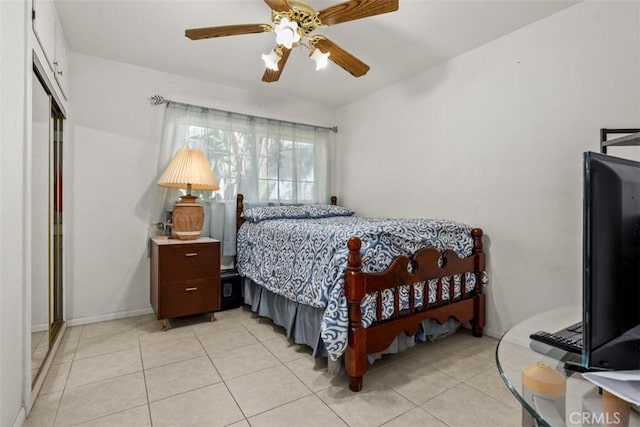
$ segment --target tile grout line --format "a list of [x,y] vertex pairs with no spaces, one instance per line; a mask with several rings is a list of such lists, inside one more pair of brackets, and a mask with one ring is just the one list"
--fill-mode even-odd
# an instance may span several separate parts
[[[134,374],[138,372],[142,372],[143,376],[143,380],[145,384],[145,391],[147,391],[146,380],[144,374],[144,370],[142,358],[142,355],[140,354],[142,370],[128,373],[96,381],[92,381],[88,383],[82,384],[74,388],[82,387],[83,386],[96,383],[102,381],[109,380],[122,377],[128,375]],[[125,409],[86,420],[73,424],[74,425],[80,425],[92,421],[104,418],[133,409],[144,406],[145,405],[140,405],[135,407]],[[63,397],[65,392],[72,389],[67,389],[66,382],[69,380],[67,375],[67,381],[65,382],[65,386],[63,390]],[[149,410],[148,391],[147,394],[147,401],[146,405]],[[151,415],[149,411],[149,413],[149,418],[152,427]],[[117,352],[105,353],[108,354],[114,354],[120,351],[115,351]],[[58,415],[58,411],[56,411],[56,420]],[[69,370],[69,375],[71,371],[72,364]],[[140,353],[142,349],[138,346]],[[62,397],[60,398],[60,405],[62,401]],[[126,351],[133,351],[131,350],[123,350]],[[78,359],[81,360],[88,360],[86,359]],[[97,357],[104,355],[94,356]],[[71,362],[75,361],[75,359]],[[55,427],[55,420],[54,425]]]
[[[204,357],[204,355],[200,355],[196,356],[191,356],[184,359],[168,362],[170,363],[162,363],[164,364],[153,366],[142,370],[151,370],[165,367],[173,364],[185,362],[193,360],[199,358]],[[206,355],[206,350],[205,353]]]
[[[299,381],[312,393],[310,394],[316,397],[316,398],[343,422],[349,427],[349,423],[345,420],[326,403],[317,393],[323,391],[327,388],[322,389],[317,392],[312,389],[305,383],[303,379],[298,376],[286,363],[282,363],[283,366]],[[265,347],[269,352],[270,350],[266,346]],[[277,356],[273,355],[277,358]],[[328,388],[331,386],[327,387]],[[303,396],[306,397],[308,396]]]
[[79,344],[81,336],[84,330],[84,325],[82,325],[79,337],[74,349],[73,356],[70,363],[69,370],[67,374],[67,377],[64,384],[60,398],[56,407],[56,410],[54,415],[53,426],[55,426],[57,421],[60,409],[62,405],[63,397],[64,399],[67,389],[67,384],[70,373],[73,366],[73,362],[75,361],[75,357]]
[[389,423],[399,418],[416,409],[420,409],[424,411],[423,409],[418,406],[413,406],[415,407],[411,408],[404,412],[378,425],[377,427],[383,427]]
[[297,398],[291,401],[280,404],[271,408],[255,414],[248,418],[246,418],[247,422],[251,423],[250,422],[250,418],[253,418],[271,411],[285,406],[294,402],[296,402],[306,398],[314,394],[312,391],[311,393]]
[[[465,380],[464,384],[481,393],[499,403],[503,406],[511,410],[516,410],[518,409],[514,408],[503,402],[497,398],[487,393],[473,385],[468,383]],[[482,371],[485,372],[487,371]]]
[[146,371],[144,365],[144,360],[142,352],[142,347],[141,338],[139,332],[138,323],[136,319],[136,333],[138,340],[138,348],[140,359],[142,371],[143,381],[144,381],[147,404],[146,403],[150,427],[153,427],[153,420],[151,412],[150,405],[148,386],[146,376]]
[[92,381],[75,386],[71,387],[66,387],[66,384],[64,390],[65,391],[71,391],[79,388],[82,387],[95,384],[100,382],[107,381],[119,378],[126,376],[135,374],[140,372],[144,373],[144,369],[140,369],[135,371],[121,374],[110,377]]
[[440,422],[444,425],[448,427],[451,427],[451,425],[446,422],[434,414],[433,414],[426,409],[421,407],[422,406],[418,406],[419,409],[425,412]]
[[[118,353],[116,352],[122,351],[133,350],[131,349],[121,349],[119,350],[114,350],[89,356],[87,356],[77,359],[78,360],[83,360],[95,357],[102,356],[109,354]],[[107,334],[89,338],[90,339],[94,339],[98,338],[103,339],[106,337],[114,337],[118,335],[135,332],[138,339],[137,330],[134,331],[120,332],[119,333]],[[78,342],[78,347],[75,352],[80,348],[80,339]]]
[[[244,411],[229,388],[229,387],[225,380],[219,371],[217,367],[213,361],[210,354],[206,350],[199,337],[195,331],[193,331],[196,336],[196,338],[200,344],[207,357],[221,380],[230,396],[233,400],[242,415],[244,420],[251,425]],[[233,423],[229,424],[230,425],[234,424],[243,420],[240,420]],[[240,326],[246,329],[243,325],[237,322]]]
[[73,424],[69,427],[80,426],[90,422],[107,418],[114,415],[121,414],[128,411],[139,408],[141,408],[144,406],[148,406],[148,404],[144,404],[142,405],[141,405],[126,409],[118,411],[108,414],[102,415],[98,417],[85,420]]

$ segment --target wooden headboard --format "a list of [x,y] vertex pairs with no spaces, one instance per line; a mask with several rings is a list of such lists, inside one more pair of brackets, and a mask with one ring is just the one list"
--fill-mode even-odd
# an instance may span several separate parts
[[[242,214],[244,207],[244,198],[243,194],[237,194],[236,213],[236,226],[238,231],[245,220],[242,218]],[[337,205],[337,196],[331,196],[330,200],[332,205]]]

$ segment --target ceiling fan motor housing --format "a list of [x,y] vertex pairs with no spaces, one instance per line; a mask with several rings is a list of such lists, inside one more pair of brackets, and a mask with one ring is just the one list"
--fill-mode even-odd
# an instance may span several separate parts
[[303,0],[289,0],[288,2],[291,8],[289,11],[283,12],[272,11],[272,22],[276,25],[285,17],[291,21],[294,21],[298,23],[298,29],[302,36],[307,37],[318,28],[326,26],[319,19],[318,14],[312,6]]

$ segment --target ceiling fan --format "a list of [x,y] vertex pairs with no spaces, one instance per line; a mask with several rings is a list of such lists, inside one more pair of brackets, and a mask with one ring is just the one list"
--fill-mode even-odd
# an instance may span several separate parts
[[330,60],[354,76],[361,77],[368,72],[369,66],[322,35],[313,35],[315,30],[328,26],[398,10],[398,0],[351,0],[317,11],[304,0],[264,0],[272,10],[272,24],[245,24],[189,29],[185,30],[185,36],[192,40],[248,34],[252,34],[275,31],[277,46],[268,54],[261,55],[267,67],[261,81],[268,82],[278,81],[292,49],[301,46],[307,47],[310,57],[316,64],[316,69],[324,68]]

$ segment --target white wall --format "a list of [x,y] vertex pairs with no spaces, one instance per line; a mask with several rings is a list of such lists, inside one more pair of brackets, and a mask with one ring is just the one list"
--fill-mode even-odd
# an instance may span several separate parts
[[158,152],[163,106],[150,106],[148,98],[156,93],[172,100],[254,115],[329,126],[334,124],[332,110],[294,100],[259,98],[250,92],[203,82],[178,76],[84,55],[71,54],[71,87],[73,112],[69,117],[67,143],[72,144],[65,162],[66,176],[73,176],[72,182],[66,182],[65,219],[67,238],[67,318],[72,325],[150,311],[149,292],[149,261],[147,257],[147,235],[156,188]]
[[582,242],[582,151],[599,151],[599,128],[640,127],[640,11],[638,2],[584,2],[510,34],[341,109],[337,147],[338,195],[344,204],[365,215],[408,217],[424,216],[452,218],[484,229],[489,272],[487,332],[495,336],[535,313],[566,304],[579,304],[581,296]]
[[27,12],[26,1],[0,1],[0,201],[0,286],[0,426],[19,425],[24,418],[23,403],[23,393],[30,384],[25,384],[25,300],[26,296],[24,243],[26,227],[25,214],[25,125],[27,72]]

